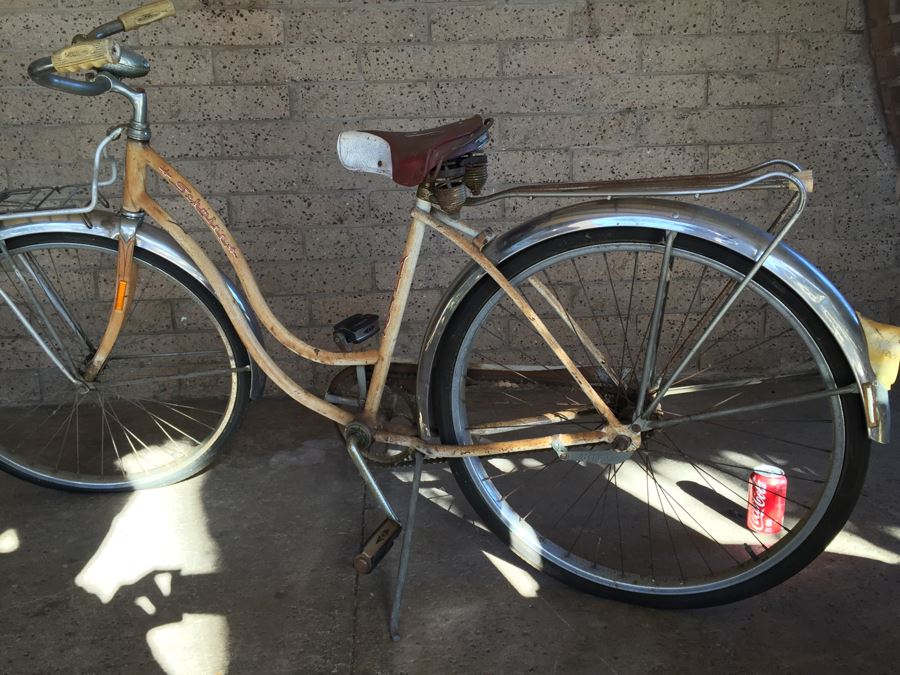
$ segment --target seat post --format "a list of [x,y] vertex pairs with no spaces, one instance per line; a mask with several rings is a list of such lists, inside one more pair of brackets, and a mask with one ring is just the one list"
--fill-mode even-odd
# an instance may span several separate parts
[[427,213],[431,213],[432,209],[431,195],[431,191],[427,183],[423,183],[418,186],[416,196],[416,207],[421,210]]
[[[371,423],[376,421],[384,388],[409,295],[424,235],[425,224],[413,215],[410,221],[405,247],[401,256],[396,285],[388,311],[379,347],[379,358],[374,366],[364,409],[364,418]],[[417,194],[417,205],[421,204],[430,211],[431,204]]]

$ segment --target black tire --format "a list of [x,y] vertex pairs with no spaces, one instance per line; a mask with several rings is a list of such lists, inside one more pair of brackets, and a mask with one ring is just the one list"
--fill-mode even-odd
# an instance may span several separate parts
[[[196,419],[198,429],[200,424],[213,430],[211,434],[196,445],[186,457],[140,470],[134,468],[120,477],[104,476],[102,460],[98,476],[69,470],[58,474],[44,466],[32,465],[21,457],[13,456],[0,446],[0,468],[13,475],[44,486],[79,492],[117,492],[164,486],[179,482],[199,473],[211,463],[241,422],[249,401],[250,389],[249,357],[235,330],[222,307],[208,288],[182,269],[149,251],[139,247],[135,251],[135,259],[139,264],[138,289],[143,279],[152,276],[156,283],[164,283],[183,292],[183,297],[168,302],[196,302],[201,310],[199,322],[204,322],[206,334],[215,336],[217,332],[222,345],[223,354],[233,360],[228,399],[223,410],[205,411],[222,417],[205,417],[188,406],[173,402],[163,402],[177,414],[178,425],[172,426],[160,416],[159,409],[151,416],[150,399],[140,399],[149,419],[162,420],[166,427],[155,423],[170,440],[176,434],[172,429],[184,427],[194,429],[184,418]],[[11,255],[26,251],[49,255],[49,251],[63,247],[72,247],[88,254],[107,252],[114,272],[117,243],[107,238],[76,234],[39,234],[18,237],[5,243]],[[155,340],[165,340],[167,336],[164,331],[150,336]],[[105,316],[100,326],[90,325],[84,329],[102,330],[105,325]],[[126,441],[136,443],[139,436],[123,434]],[[97,378],[101,384],[110,366]],[[173,316],[172,335],[178,330]],[[55,270],[57,284],[62,276]],[[191,305],[184,312],[196,311]],[[57,322],[59,314],[53,314],[53,321]],[[103,298],[103,291],[97,290],[98,295]],[[110,398],[109,411],[113,410]]]
[[[538,529],[527,535],[540,543],[532,547],[523,546],[519,537],[511,535],[510,516],[500,517],[504,506],[486,497],[488,472],[480,473],[481,461],[471,458],[451,461],[453,473],[463,493],[487,526],[528,563],[576,588],[608,598],[662,608],[694,608],[729,603],[765,591],[796,573],[818,556],[847,521],[862,488],[868,461],[869,445],[860,398],[855,393],[827,399],[829,407],[840,411],[843,437],[834,441],[842,444],[843,459],[831,469],[828,480],[833,489],[833,495],[811,531],[800,530],[803,539],[781,558],[776,543],[759,555],[761,572],[742,576],[730,584],[727,579],[714,587],[698,585],[696,589],[633,587],[619,579],[602,582],[560,564],[564,556],[549,557],[544,552],[557,544],[548,541]],[[442,441],[451,444],[472,442],[468,431],[459,428],[459,409],[465,406],[464,395],[454,394],[454,382],[470,356],[461,353],[467,339],[475,345],[470,329],[474,322],[490,315],[489,303],[500,293],[497,284],[486,277],[468,293],[451,319],[441,343],[432,374],[433,410]],[[602,246],[635,243],[661,247],[666,233],[658,230],[637,227],[600,229],[558,237],[529,248],[502,263],[501,270],[509,279],[523,278],[549,260]],[[843,354],[827,328],[809,306],[784,283],[766,270],[760,272],[753,283],[779,300],[802,325],[821,352],[837,388],[855,381]],[[710,260],[740,275],[750,269],[751,262],[720,246],[680,234],[675,240],[676,251]],[[658,481],[652,471],[646,471],[649,503],[649,478]],[[548,473],[546,464],[535,473]],[[620,557],[625,547],[619,539]],[[621,490],[615,485],[616,500]],[[647,468],[651,467],[648,450]],[[663,521],[667,515],[663,504]],[[653,541],[651,537],[651,570]],[[598,552],[601,537],[597,537]]]

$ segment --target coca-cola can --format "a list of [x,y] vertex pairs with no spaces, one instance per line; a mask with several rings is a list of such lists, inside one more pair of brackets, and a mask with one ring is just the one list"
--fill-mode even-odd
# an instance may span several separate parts
[[761,465],[754,468],[750,476],[747,517],[747,527],[752,531],[769,534],[777,533],[781,530],[785,512],[787,481],[784,471],[777,467],[769,465]]

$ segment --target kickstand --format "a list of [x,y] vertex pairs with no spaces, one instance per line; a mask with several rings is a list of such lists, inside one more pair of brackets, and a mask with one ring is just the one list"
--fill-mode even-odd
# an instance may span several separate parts
[[393,604],[390,617],[389,630],[392,641],[397,641],[401,638],[398,632],[403,591],[408,577],[408,566],[411,548],[412,535],[415,521],[417,500],[424,458],[421,453],[416,451],[414,475],[407,518],[403,532],[399,565],[395,588]]

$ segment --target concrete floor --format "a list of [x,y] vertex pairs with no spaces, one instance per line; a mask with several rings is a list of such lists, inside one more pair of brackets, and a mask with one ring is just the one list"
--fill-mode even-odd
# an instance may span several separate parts
[[[875,447],[865,491],[848,527],[827,552],[804,572],[767,594],[717,609],[676,612],[640,608],[582,595],[525,566],[477,524],[445,467],[428,465],[413,558],[399,644],[389,641],[386,624],[397,550],[372,576],[357,578],[349,565],[363,535],[381,518],[365,507],[363,488],[329,425],[284,400],[255,403],[238,438],[208,473],[177,486],[130,495],[87,496],[51,491],[0,474],[0,673],[123,672],[133,673],[356,672],[535,672],[636,673],[659,672],[895,672],[896,639],[900,634],[900,443]],[[392,498],[405,512],[409,472],[380,475]]]

